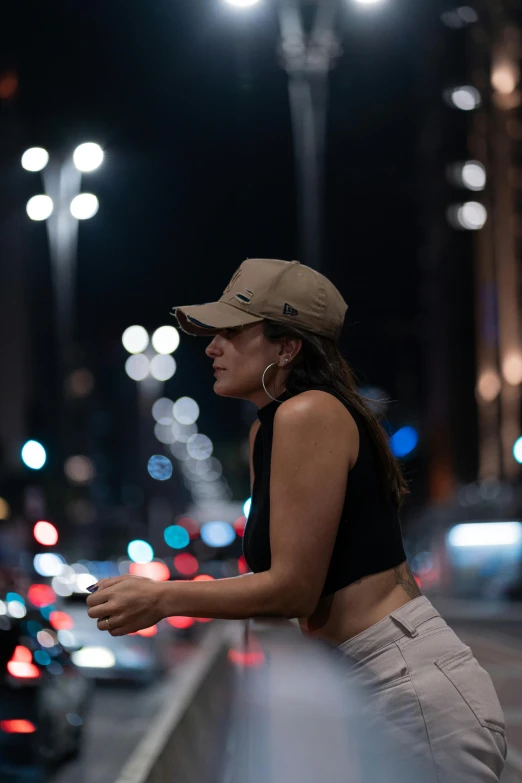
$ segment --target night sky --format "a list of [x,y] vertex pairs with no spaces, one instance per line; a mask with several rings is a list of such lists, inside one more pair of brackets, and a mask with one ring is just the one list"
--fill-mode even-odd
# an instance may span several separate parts
[[[95,218],[80,225],[77,313],[79,338],[89,362],[121,362],[120,339],[124,328],[138,322],[150,329],[174,321],[168,313],[174,305],[201,303],[218,299],[234,271],[246,257],[298,258],[293,152],[286,77],[277,59],[278,25],[272,1],[239,12],[218,0],[57,0],[44,4],[21,0],[3,14],[2,66],[16,68],[20,82],[18,96],[9,107],[20,126],[19,152],[32,145],[68,150],[87,139],[100,143],[106,153],[104,165],[96,173],[84,176],[83,189],[97,193],[101,209]],[[420,404],[419,284],[417,207],[417,148],[426,110],[423,61],[439,17],[439,4],[389,0],[382,5],[366,8],[342,1],[338,24],[345,52],[331,76],[325,207],[326,238],[323,271],[335,282],[350,306],[341,346],[363,381],[378,385],[414,413]],[[204,356],[205,340],[184,336],[178,356],[182,368],[166,391],[212,400],[211,361]],[[45,228],[34,223],[26,236],[33,255],[45,259]],[[26,178],[20,192],[20,210],[28,197],[39,190],[39,175],[20,172]],[[221,413],[237,403],[214,401]]]

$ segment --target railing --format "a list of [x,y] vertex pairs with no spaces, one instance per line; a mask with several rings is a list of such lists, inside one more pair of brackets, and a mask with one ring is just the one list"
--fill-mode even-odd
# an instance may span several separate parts
[[363,716],[364,698],[350,683],[345,660],[340,653],[305,637],[289,623],[269,620],[244,623],[214,623],[206,640],[190,662],[190,668],[176,672],[166,686],[171,691],[170,704],[155,720],[115,783],[322,783],[418,783],[418,776],[410,777],[395,764],[394,753],[377,723],[368,724]]

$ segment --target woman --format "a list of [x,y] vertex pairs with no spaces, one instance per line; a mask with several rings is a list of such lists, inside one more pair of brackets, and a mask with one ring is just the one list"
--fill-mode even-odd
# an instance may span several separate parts
[[418,588],[404,553],[398,510],[407,488],[384,431],[359,394],[350,371],[337,346],[347,306],[339,292],[325,276],[297,262],[250,258],[237,270],[218,303],[176,308],[177,321],[186,333],[213,337],[205,352],[213,362],[216,377],[214,389],[217,395],[250,400],[260,408],[250,434],[252,506],[244,536],[244,554],[252,574],[209,582],[178,581],[163,583],[126,576],[101,580],[87,602],[99,628],[118,636],[152,625],[167,615],[234,619],[264,616],[298,618],[303,629],[345,653],[353,679],[372,686],[372,705],[384,717],[426,782],[499,781],[506,753],[504,718],[491,679]]

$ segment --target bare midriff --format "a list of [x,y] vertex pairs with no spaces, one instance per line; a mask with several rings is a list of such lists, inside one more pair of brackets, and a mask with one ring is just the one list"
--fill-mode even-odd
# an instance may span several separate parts
[[381,620],[395,610],[422,594],[406,561],[401,566],[365,577],[325,598],[321,598],[313,614],[307,618],[300,618],[299,623],[303,631],[337,646],[357,635]]

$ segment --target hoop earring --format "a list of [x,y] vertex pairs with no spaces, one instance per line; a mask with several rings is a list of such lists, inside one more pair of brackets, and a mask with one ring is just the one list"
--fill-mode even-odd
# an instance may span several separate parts
[[[267,390],[265,384],[264,378],[267,371],[273,366],[278,364],[279,363],[275,362],[269,365],[268,365],[263,374],[262,379],[262,384],[266,394],[274,401],[278,401],[276,397],[275,399]],[[282,361],[287,362],[288,360],[289,359],[285,359]]]

